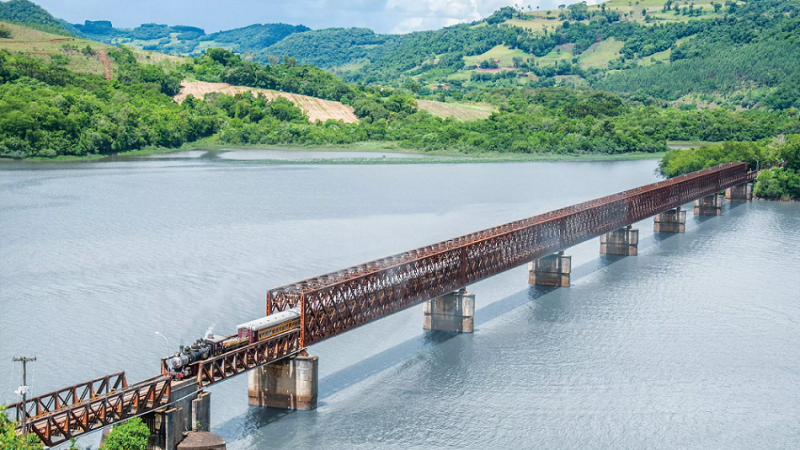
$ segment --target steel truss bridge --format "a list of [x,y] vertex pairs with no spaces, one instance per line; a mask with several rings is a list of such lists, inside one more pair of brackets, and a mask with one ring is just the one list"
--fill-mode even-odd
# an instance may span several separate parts
[[[306,347],[425,301],[435,298],[497,274],[693,201],[755,179],[755,172],[749,172],[745,163],[729,163],[527,218],[270,290],[266,299],[266,313],[271,314],[298,306],[301,310],[301,328],[200,362],[196,382],[199,389],[285,357],[301,352]],[[162,375],[128,386],[123,371],[29,399],[24,403],[9,404],[6,413],[17,422],[19,432],[24,417],[27,431],[36,434],[46,446],[54,446],[73,438],[146,413],[161,409],[178,400],[172,394],[174,381],[165,376],[162,363]]]

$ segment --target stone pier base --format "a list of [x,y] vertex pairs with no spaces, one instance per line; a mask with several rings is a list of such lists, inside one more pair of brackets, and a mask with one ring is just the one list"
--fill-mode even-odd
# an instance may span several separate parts
[[638,232],[640,231],[629,226],[628,227],[616,230],[601,236],[600,241],[601,245],[600,254],[627,256],[634,256],[638,254]]
[[204,431],[196,431],[187,433],[185,437],[177,447],[177,450],[226,450],[226,443],[220,436]]
[[198,391],[196,380],[189,380],[171,386],[171,398],[177,401],[170,405],[143,416],[143,421],[150,427],[151,435],[148,445],[148,450],[176,450],[184,438],[184,433],[196,431],[208,432],[210,428],[210,392]]
[[656,215],[654,221],[654,232],[675,233],[685,233],[686,212],[679,207],[678,208]]
[[721,211],[724,200],[723,196],[719,194],[714,194],[698,200],[694,201],[694,215],[721,215]]
[[293,410],[312,410],[317,408],[318,378],[318,356],[295,356],[280,360],[253,370],[249,371],[248,395],[249,403],[252,405]]
[[427,330],[436,330],[472,333],[474,324],[475,295],[461,291],[457,291],[428,301],[424,303],[424,321],[423,328]]
[[726,190],[725,199],[729,201],[740,202],[747,202],[752,200],[752,190],[753,184],[748,182],[740,185],[731,187]]
[[570,287],[571,260],[571,256],[567,255],[561,252],[555,254],[549,255],[534,261],[529,264],[529,284],[543,286],[566,287]]

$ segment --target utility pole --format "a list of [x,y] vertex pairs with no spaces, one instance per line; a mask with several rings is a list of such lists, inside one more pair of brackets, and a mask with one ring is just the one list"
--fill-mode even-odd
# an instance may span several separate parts
[[36,361],[36,357],[28,358],[30,357],[13,357],[13,362],[22,362],[22,384],[17,391],[17,395],[21,395],[22,399],[21,407],[22,411],[22,416],[21,423],[23,435],[27,435],[26,423],[27,415],[26,400],[28,387],[27,384],[27,363],[30,362]]

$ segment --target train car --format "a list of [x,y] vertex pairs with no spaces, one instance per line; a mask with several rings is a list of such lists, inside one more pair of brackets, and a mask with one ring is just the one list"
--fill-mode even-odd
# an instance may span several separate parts
[[193,364],[211,357],[221,355],[241,347],[255,343],[300,327],[300,311],[298,307],[289,310],[274,314],[252,321],[237,326],[238,333],[227,336],[209,334],[203,338],[199,339],[190,346],[181,346],[180,351],[162,360],[162,373],[177,379],[181,379],[196,375],[196,368]]
[[291,309],[238,325],[237,327],[239,339],[245,339],[251,344],[286,332],[300,327],[300,311],[298,307]]

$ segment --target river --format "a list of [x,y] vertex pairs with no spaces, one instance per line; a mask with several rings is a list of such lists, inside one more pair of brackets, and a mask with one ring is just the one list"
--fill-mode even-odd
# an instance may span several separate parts
[[[725,207],[722,217],[689,217],[685,235],[653,236],[651,219],[640,223],[639,257],[600,258],[597,240],[573,247],[573,287],[555,290],[529,287],[524,266],[469,287],[476,295],[475,334],[423,333],[421,305],[309,348],[320,360],[319,409],[308,412],[280,413],[247,405],[246,375],[212,387],[212,430],[227,439],[229,449],[629,448],[799,448],[800,440],[800,203],[755,202]],[[93,163],[1,164],[0,178],[0,403],[15,401],[20,369],[11,356],[36,356],[29,383],[33,395],[124,369],[130,383],[159,373],[159,359],[210,329],[222,333],[264,314],[265,292],[270,288],[654,181],[656,161],[376,165],[266,165],[243,161],[251,157],[204,158],[194,155]],[[97,433],[78,444],[97,446]]]

